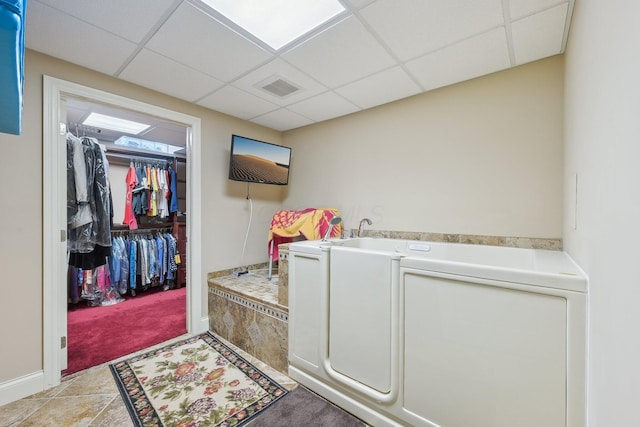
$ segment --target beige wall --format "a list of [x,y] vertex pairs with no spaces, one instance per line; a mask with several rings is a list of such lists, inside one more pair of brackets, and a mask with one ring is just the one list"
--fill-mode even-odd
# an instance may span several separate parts
[[[640,61],[638,53],[640,2],[615,0],[608,1],[576,0],[566,57],[566,105],[565,222],[564,237],[566,249],[589,275],[589,318],[588,417],[589,427],[640,426],[638,400],[640,396],[640,308],[640,251],[637,246],[640,239],[640,104]],[[575,174],[579,177],[576,197]]]
[[[239,266],[241,262],[241,250],[249,216],[245,185],[227,180],[227,167],[231,134],[236,133],[281,144],[281,133],[218,113],[31,51],[27,51],[25,67],[26,77],[23,125],[23,135],[15,136],[0,133],[0,145],[4,153],[0,158],[0,177],[5,188],[0,199],[0,236],[0,265],[2,272],[2,296],[0,300],[0,342],[2,346],[2,363],[0,367],[0,383],[42,370],[42,307],[43,301],[42,258],[42,162],[49,159],[42,159],[42,75],[47,75],[159,106],[201,118],[202,122],[202,194],[198,195],[202,202],[202,274],[196,280],[204,281],[207,272]],[[245,263],[266,262],[266,243],[269,219],[280,206],[287,190],[281,187],[256,185],[250,190],[254,203],[254,221],[246,252]],[[203,313],[207,312],[206,285],[203,290]]]
[[339,207],[347,228],[356,228],[361,217],[369,217],[373,222],[372,229],[402,231],[417,231],[550,238],[560,238],[562,233],[563,101],[563,57],[558,56],[400,101],[374,109],[284,133],[283,143],[293,147],[289,196],[284,203],[287,208],[296,209],[307,207]]

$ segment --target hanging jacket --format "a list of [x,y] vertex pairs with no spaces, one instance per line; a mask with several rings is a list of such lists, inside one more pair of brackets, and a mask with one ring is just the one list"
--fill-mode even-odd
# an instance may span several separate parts
[[[83,255],[70,257],[70,265],[86,268],[93,268],[106,263],[106,257],[110,255],[111,241],[111,204],[110,191],[106,174],[106,167],[102,150],[94,138],[70,138],[73,144],[73,152],[67,151],[73,161],[67,160],[67,167],[72,166],[75,186],[75,203],[78,208],[76,213],[68,221],[68,233],[67,248],[73,254]],[[68,200],[68,212],[74,210],[69,208],[70,200]]]
[[177,176],[176,172],[173,168],[169,167],[170,183],[170,188],[171,196],[170,194],[169,212],[172,213],[178,212],[179,208],[178,204],[177,191]]

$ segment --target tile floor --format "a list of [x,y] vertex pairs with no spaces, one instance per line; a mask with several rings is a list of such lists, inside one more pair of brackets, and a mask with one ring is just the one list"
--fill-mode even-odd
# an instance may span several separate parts
[[[0,427],[100,427],[125,427],[134,426],[120,395],[107,363],[64,377],[60,385],[54,388],[9,404],[0,408]],[[287,389],[292,390],[297,384],[291,379],[244,352],[226,341],[222,341]],[[168,344],[163,343],[154,347],[158,347]],[[186,335],[175,339],[183,339]]]

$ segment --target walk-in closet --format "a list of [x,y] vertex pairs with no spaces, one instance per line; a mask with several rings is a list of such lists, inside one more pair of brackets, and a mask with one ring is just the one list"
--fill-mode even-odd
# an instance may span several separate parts
[[186,215],[187,171],[187,128],[143,114],[81,98],[68,97],[65,102],[67,159],[67,286],[68,296],[67,325],[67,368],[62,374],[70,374],[156,344],[186,333],[187,239]]

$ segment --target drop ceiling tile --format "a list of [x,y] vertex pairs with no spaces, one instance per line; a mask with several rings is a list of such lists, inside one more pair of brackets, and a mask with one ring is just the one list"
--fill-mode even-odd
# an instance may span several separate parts
[[281,108],[277,110],[255,118],[250,120],[251,122],[280,131],[285,131],[312,124],[313,122],[307,118],[288,110],[285,108]]
[[[325,87],[297,69],[293,67],[279,58],[257,69],[233,83],[234,86],[281,106],[286,106],[328,90]],[[275,76],[282,78],[286,81],[300,88],[299,90],[286,97],[279,97],[261,88],[265,82]]]
[[561,53],[567,9],[567,4],[565,3],[556,7],[512,23],[511,27],[516,64],[519,65]]
[[378,73],[342,87],[336,90],[336,92],[363,109],[369,108],[380,105],[399,99],[414,95],[421,92],[420,87],[406,74],[402,68],[398,66]]
[[509,4],[510,16],[513,21],[527,15],[533,14],[552,7],[561,3],[566,3],[568,0],[509,0]]
[[234,87],[226,86],[197,102],[200,105],[226,114],[246,120],[266,113],[277,109],[279,106],[254,96]]
[[[511,32],[514,56],[518,65],[562,52],[565,23],[574,3],[567,0],[341,0],[356,15],[343,20],[277,56],[233,31],[212,17],[200,0],[126,0],[94,1],[72,0],[30,0],[28,6],[26,43],[28,48],[111,75],[126,66],[119,77],[180,98],[194,100],[216,90],[213,94],[200,100],[199,104],[233,115],[284,130],[313,122],[317,119],[342,114],[354,106],[368,108],[413,94],[418,81],[427,90],[507,68],[509,64],[503,26],[502,3],[512,19]],[[283,99],[273,97],[253,85],[276,74],[302,87],[304,91]],[[128,59],[141,48],[135,44],[157,29],[145,48],[127,65]],[[397,66],[396,59],[405,61],[404,69]],[[334,109],[322,113],[321,106]]]
[[26,28],[37,27],[39,31],[26,31],[26,47],[75,64],[107,74],[113,75],[132,53],[136,50],[136,45],[122,38],[86,23],[43,4],[34,1],[29,3],[28,7]]
[[[139,43],[176,1],[172,0],[139,0],[133,1],[127,0],[91,1],[65,0],[37,0],[67,14],[81,19],[87,23],[94,25],[135,43]],[[32,2],[30,1],[27,6],[30,7]]]
[[149,41],[146,47],[174,60],[225,82],[229,81],[268,60],[271,54],[241,36],[191,4],[184,2]]
[[434,89],[505,69],[510,67],[510,62],[504,28],[498,28],[483,34],[406,63],[407,68],[426,90]]
[[350,17],[281,56],[289,63],[305,72],[326,86],[333,87],[345,84],[369,75],[393,65],[395,61],[355,17]]
[[380,0],[361,10],[362,17],[392,50],[400,60],[405,61],[423,54],[434,51],[455,42],[504,24],[502,0]]
[[352,113],[361,109],[333,92],[326,92],[321,94],[289,106],[288,109],[312,120],[316,122],[322,121]]
[[[120,78],[169,95],[192,102],[206,94],[221,87],[223,83],[210,76],[194,70],[149,50],[143,48],[119,75]],[[152,74],[148,70],[153,70]]]

